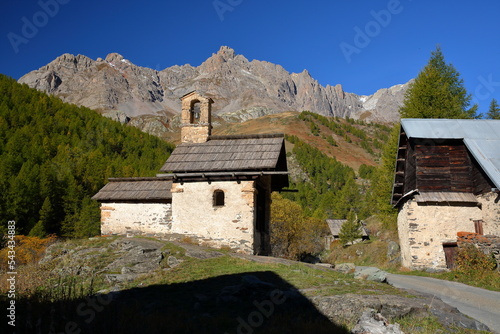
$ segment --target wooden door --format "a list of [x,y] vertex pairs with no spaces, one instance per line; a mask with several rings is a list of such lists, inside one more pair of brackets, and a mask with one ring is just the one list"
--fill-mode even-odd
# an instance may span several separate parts
[[453,270],[456,268],[456,262],[458,247],[457,248],[457,243],[444,243],[443,246],[444,251],[445,255],[446,263],[448,269]]

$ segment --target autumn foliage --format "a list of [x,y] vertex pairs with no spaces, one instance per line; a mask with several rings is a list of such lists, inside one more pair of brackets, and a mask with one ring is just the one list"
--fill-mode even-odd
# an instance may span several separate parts
[[[22,265],[32,264],[36,262],[40,259],[44,252],[46,248],[56,240],[56,236],[52,235],[46,238],[33,237],[21,235],[16,235],[14,239],[15,241],[15,254],[14,258],[16,263],[16,267]],[[8,251],[11,250],[9,247],[5,247],[0,250],[0,271],[7,271],[8,257]]]
[[496,262],[493,256],[484,253],[473,244],[465,244],[459,248],[457,260],[457,264],[458,270],[464,273],[474,273],[474,274],[487,272],[492,271],[496,268]]
[[271,235],[272,255],[296,260],[300,260],[304,255],[311,254],[317,254],[323,250],[324,241],[323,237],[326,233],[326,225],[324,221],[316,218],[308,217],[304,214],[302,207],[297,203],[287,199],[282,198],[279,194],[273,193],[272,197],[271,218]]

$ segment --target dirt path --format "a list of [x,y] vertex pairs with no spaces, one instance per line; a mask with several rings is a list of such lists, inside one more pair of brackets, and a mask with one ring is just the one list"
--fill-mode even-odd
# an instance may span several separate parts
[[403,275],[387,274],[387,282],[395,287],[400,288],[413,290],[418,292],[435,296],[439,298],[446,303],[456,308],[461,312],[485,324],[495,333],[500,334],[500,292],[496,292],[469,286],[465,284],[426,277]]

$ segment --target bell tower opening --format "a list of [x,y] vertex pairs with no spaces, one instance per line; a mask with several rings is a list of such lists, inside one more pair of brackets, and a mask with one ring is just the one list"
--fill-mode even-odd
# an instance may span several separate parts
[[194,91],[193,91],[180,98],[182,102],[182,112],[181,116],[182,120],[181,125],[181,139],[182,143],[201,143],[206,142],[211,134],[211,107],[213,99],[202,96]]
[[194,100],[191,102],[190,113],[190,124],[192,124],[199,123],[200,121],[201,110],[200,107],[200,101],[196,100]]

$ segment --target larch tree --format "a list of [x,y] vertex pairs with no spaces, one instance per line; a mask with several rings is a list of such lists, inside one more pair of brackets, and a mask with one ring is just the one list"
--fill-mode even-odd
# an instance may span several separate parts
[[439,46],[431,54],[429,61],[411,84],[406,93],[403,105],[400,109],[401,118],[437,118],[470,119],[476,117],[477,105],[471,105],[472,96],[467,93],[459,73],[452,64],[446,64],[442,51]]
[[351,210],[347,216],[347,221],[342,224],[339,234],[340,241],[344,244],[349,244],[347,243],[353,244],[355,240],[356,240],[362,237],[361,230],[361,223],[358,219],[355,213]]
[[491,101],[487,115],[488,120],[489,119],[493,119],[500,120],[500,107],[496,99],[492,99],[492,101]]

